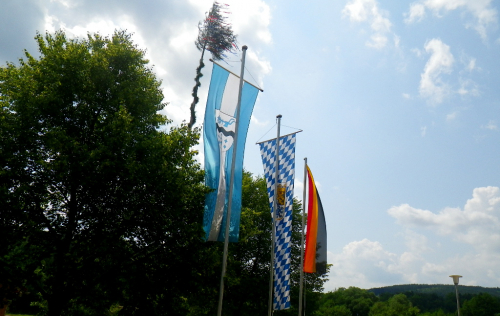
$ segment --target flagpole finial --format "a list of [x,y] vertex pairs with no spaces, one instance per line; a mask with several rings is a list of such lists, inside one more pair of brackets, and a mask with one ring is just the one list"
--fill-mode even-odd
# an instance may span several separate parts
[[249,48],[245,45],[243,45],[242,48],[242,50],[246,50]]
[[280,114],[275,117],[281,119],[282,117],[282,115]]

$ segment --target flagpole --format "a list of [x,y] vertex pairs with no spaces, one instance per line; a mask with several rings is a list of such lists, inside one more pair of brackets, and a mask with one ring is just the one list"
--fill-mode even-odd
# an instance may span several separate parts
[[270,270],[269,293],[269,299],[268,316],[272,316],[273,294],[274,265],[275,257],[274,259],[275,239],[276,230],[275,223],[275,216],[278,205],[278,198],[277,200],[278,193],[279,171],[279,151],[280,129],[281,119],[282,115],[277,115],[277,135],[276,139],[275,164],[275,179],[274,198],[272,218],[271,253]]
[[228,205],[226,217],[225,238],[224,245],[222,269],[220,282],[220,286],[218,307],[218,311],[217,315],[221,316],[222,312],[222,307],[224,291],[224,279],[226,271],[229,239],[230,223],[232,203],[234,176],[235,163],[236,159],[239,122],[243,82],[246,51],[248,47],[245,44],[242,48],[242,59],[240,80],[239,84],[238,101],[236,111],[235,134],[233,144],[233,149],[231,167],[231,172],[230,179]]
[[306,192],[307,170],[307,156],[304,160],[304,171],[303,198],[302,207],[303,205],[302,212],[302,226],[301,243],[301,247],[300,272],[300,276],[299,299],[299,309],[298,316],[302,316],[303,294],[303,288],[304,274],[303,270],[304,254],[304,241],[305,219],[305,214]]

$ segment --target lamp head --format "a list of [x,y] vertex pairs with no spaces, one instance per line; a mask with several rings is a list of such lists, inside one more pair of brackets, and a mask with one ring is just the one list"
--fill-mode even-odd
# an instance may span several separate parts
[[453,281],[455,285],[458,285],[459,283],[459,278],[463,277],[460,275],[450,275],[451,278],[453,278]]

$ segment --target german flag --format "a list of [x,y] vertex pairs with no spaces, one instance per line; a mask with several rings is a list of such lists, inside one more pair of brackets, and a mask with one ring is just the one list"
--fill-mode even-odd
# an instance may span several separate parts
[[326,223],[322,204],[311,172],[308,166],[306,166],[308,174],[308,210],[307,225],[306,244],[304,260],[304,272],[311,273],[326,274],[327,256],[327,240]]

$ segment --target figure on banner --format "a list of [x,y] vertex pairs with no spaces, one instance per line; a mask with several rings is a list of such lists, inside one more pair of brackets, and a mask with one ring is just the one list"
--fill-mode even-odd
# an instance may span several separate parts
[[213,221],[213,227],[218,227],[218,229],[214,230],[211,240],[217,240],[217,236],[219,235],[224,209],[227,202],[226,193],[226,168],[227,152],[232,146],[234,141],[236,120],[234,117],[227,114],[216,109],[216,117],[217,137],[219,145],[220,158],[219,181],[216,204],[215,208],[216,212],[219,216],[214,216]]

